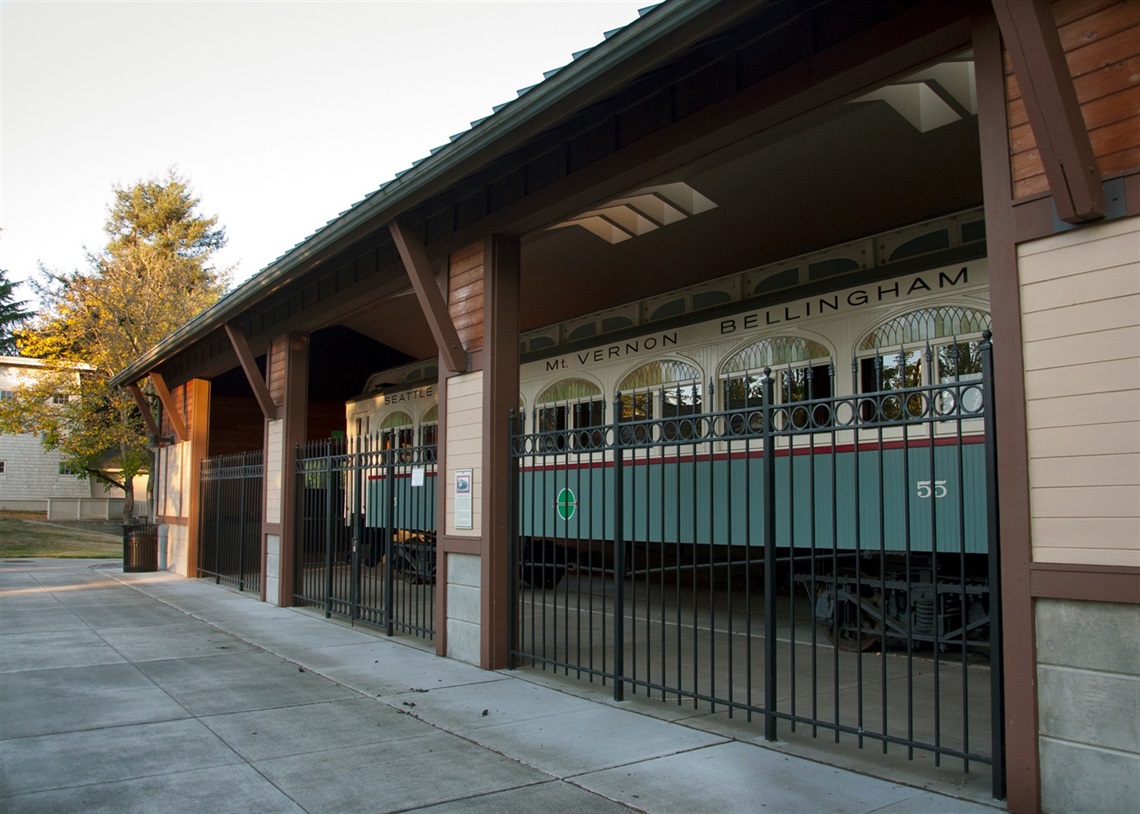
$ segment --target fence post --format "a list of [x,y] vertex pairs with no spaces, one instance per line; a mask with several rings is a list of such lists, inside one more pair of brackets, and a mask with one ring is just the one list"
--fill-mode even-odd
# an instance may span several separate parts
[[624,684],[622,679],[624,671],[624,583],[626,576],[626,545],[624,537],[624,505],[623,454],[621,416],[621,393],[619,391],[615,397],[612,421],[613,433],[614,467],[614,542],[615,604],[613,628],[614,656],[614,701],[624,700]]
[[764,592],[765,680],[765,740],[776,741],[777,657],[776,626],[777,615],[776,590],[776,506],[775,457],[773,423],[773,409],[774,386],[770,367],[765,367],[760,382],[762,393],[763,493]]
[[[395,468],[396,446],[386,450],[382,449],[382,435],[377,437],[378,450],[384,467],[387,498],[377,509],[386,515],[381,518],[384,537],[383,544],[388,554],[384,577],[385,581],[385,591],[384,606],[386,635],[394,636],[394,621],[393,617],[394,607],[394,574],[396,559],[396,495]],[[405,550],[402,568],[406,569],[413,564],[409,561]]]
[[508,514],[511,524],[511,529],[508,541],[508,598],[510,610],[508,620],[508,651],[507,668],[512,669],[516,668],[515,654],[517,647],[519,605],[518,590],[519,565],[518,560],[520,519],[518,515],[520,495],[520,484],[519,459],[513,455],[520,440],[517,433],[516,411],[512,409],[509,414],[507,435],[510,448],[510,483],[508,501],[509,505]]
[[997,470],[997,450],[992,333],[986,329],[979,350],[982,360],[984,448],[985,453],[987,517],[990,644],[992,792],[995,799],[1004,799],[1006,795],[1004,680],[1001,575],[1000,511]]
[[239,497],[238,530],[238,581],[239,591],[245,591],[245,538],[244,529],[246,513],[246,480],[249,469],[249,453],[242,453],[241,460],[241,471]]
[[335,546],[333,513],[334,509],[333,456],[333,442],[331,439],[325,443],[325,545],[325,612],[326,618],[331,618],[333,584],[333,550]]

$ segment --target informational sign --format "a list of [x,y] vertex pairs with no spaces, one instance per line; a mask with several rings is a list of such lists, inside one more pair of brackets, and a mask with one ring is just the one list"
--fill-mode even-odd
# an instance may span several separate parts
[[472,502],[472,469],[456,470],[455,477],[455,528],[460,529],[473,529]]
[[422,487],[425,482],[425,467],[413,467],[411,471],[411,487]]

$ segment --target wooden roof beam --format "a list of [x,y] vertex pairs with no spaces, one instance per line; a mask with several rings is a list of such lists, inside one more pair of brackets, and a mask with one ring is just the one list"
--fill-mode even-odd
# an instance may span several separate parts
[[175,438],[178,442],[188,441],[188,434],[186,424],[161,374],[152,371],[148,375],[163,406],[174,430]]
[[1105,201],[1095,157],[1057,29],[1048,0],[991,0],[1024,102],[1027,114],[1059,217],[1067,223],[1078,223],[1103,217],[1105,213]]
[[422,244],[417,241],[408,230],[395,220],[389,223],[389,230],[405,267],[442,358],[452,372],[465,372],[467,368],[467,355],[451,317]]
[[132,383],[127,385],[127,389],[131,392],[149,433],[156,438],[161,437],[161,432],[156,420],[151,410],[151,407],[141,389],[137,383]]
[[250,386],[265,418],[273,421],[277,416],[277,407],[272,398],[267,385],[257,365],[248,339],[242,331],[231,323],[226,323],[224,327]]

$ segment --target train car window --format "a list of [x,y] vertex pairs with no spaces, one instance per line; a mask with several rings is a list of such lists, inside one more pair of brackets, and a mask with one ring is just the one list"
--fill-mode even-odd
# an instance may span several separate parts
[[868,334],[860,345],[860,351],[872,351],[877,349],[894,348],[911,343],[977,334],[990,328],[990,316],[987,312],[969,307],[941,306],[906,313],[885,321]]
[[415,434],[412,417],[408,413],[401,411],[397,411],[385,416],[379,427],[380,437],[380,448],[385,450],[390,449],[396,449],[401,450],[413,447],[415,443]]
[[[684,419],[699,414],[703,407],[702,372],[692,364],[678,360],[659,360],[644,364],[619,381],[618,391],[621,395],[621,408],[620,421],[646,421],[658,416],[664,419],[676,419],[663,424],[664,438],[691,438],[695,431],[693,423]],[[635,436],[641,441],[645,434],[640,427]]]
[[[942,306],[902,314],[879,325],[864,338],[859,347],[859,388],[861,393],[887,393],[930,385],[973,381],[981,378],[981,364],[978,349],[981,331],[990,328],[989,314],[978,309],[955,306]],[[921,394],[911,394],[904,399],[885,397],[864,402],[861,407],[862,419],[894,421],[923,415],[926,410],[933,409],[947,416],[955,412],[955,395],[949,391],[937,395],[930,405]],[[977,410],[968,403],[971,397],[964,392],[962,406],[968,410]]]
[[601,426],[604,422],[604,406],[601,387],[589,380],[571,377],[557,381],[542,391],[536,399],[535,432],[547,434],[542,443],[550,450],[563,450],[572,445],[577,448],[584,448],[600,442],[602,431],[589,429]]
[[[773,384],[776,403],[784,404],[829,399],[833,394],[833,367],[829,350],[818,342],[803,337],[786,336],[762,339],[732,354],[721,366],[723,410],[744,410],[762,405],[761,378],[765,367],[772,368]],[[822,427],[829,425],[831,411],[825,405],[813,407],[794,408],[787,416],[795,428]],[[743,432],[747,425],[754,432],[760,428],[756,417],[748,418],[743,414],[733,417],[730,425],[735,435]]]
[[[438,405],[433,405],[420,417],[419,442],[421,447],[436,447],[438,438]],[[435,460],[434,450],[425,451],[425,457],[431,461]]]

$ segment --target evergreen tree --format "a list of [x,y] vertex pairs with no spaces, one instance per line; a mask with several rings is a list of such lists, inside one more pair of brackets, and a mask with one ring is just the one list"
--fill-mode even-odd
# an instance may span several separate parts
[[15,288],[17,284],[9,281],[5,270],[0,269],[0,355],[12,355],[18,352],[14,333],[31,314],[23,308],[27,301],[15,301]]
[[197,213],[199,202],[183,178],[171,173],[164,178],[143,180],[130,187],[116,188],[105,226],[108,242],[103,251],[88,254],[87,269],[62,273],[40,268],[40,279],[32,284],[43,307],[14,334],[20,354],[49,362],[40,381],[0,404],[0,431],[40,433],[47,448],[60,450],[65,466],[81,477],[90,476],[125,492],[124,518],[133,514],[133,478],[147,469],[149,437],[131,395],[107,387],[108,379],[220,298],[229,284],[229,272],[212,265],[214,254],[225,245],[225,233],[214,218]]

